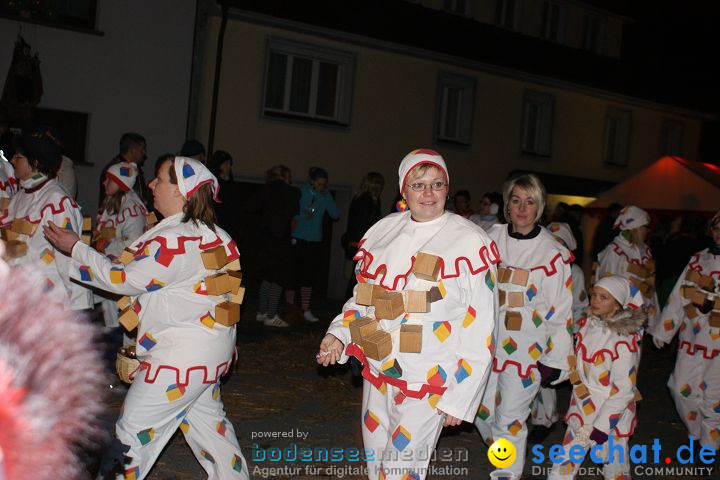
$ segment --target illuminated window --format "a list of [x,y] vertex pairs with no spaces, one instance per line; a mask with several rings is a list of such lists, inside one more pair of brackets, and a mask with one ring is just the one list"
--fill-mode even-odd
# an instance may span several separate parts
[[522,152],[529,154],[543,156],[550,156],[551,152],[552,126],[553,116],[554,96],[538,92],[525,92],[523,103]]
[[517,30],[520,7],[520,0],[496,0],[495,23],[499,26],[513,30]]
[[660,155],[672,155],[681,156],[683,153],[683,146],[684,124],[680,121],[672,119],[666,119],[663,124],[661,138],[661,146]]
[[632,116],[632,112],[625,110],[613,108],[609,108],[606,115],[604,141],[604,149],[603,158],[605,163],[620,166],[627,166],[629,163],[629,151],[631,138]]
[[564,39],[566,10],[565,6],[549,1],[544,1],[542,9],[542,28],[541,35],[544,39],[559,43],[562,43]]
[[319,123],[346,125],[350,124],[350,116],[355,57],[352,53],[275,38],[270,38],[268,42],[265,76],[263,114],[268,117],[313,121]]
[[435,136],[437,140],[469,145],[471,140],[472,120],[474,104],[475,78],[446,73],[441,73],[438,82],[438,93],[435,124]]

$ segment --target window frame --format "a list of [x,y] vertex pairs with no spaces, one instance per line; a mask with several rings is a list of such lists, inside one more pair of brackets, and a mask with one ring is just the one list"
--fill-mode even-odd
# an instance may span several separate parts
[[[608,107],[606,111],[604,126],[603,141],[603,163],[607,165],[618,167],[628,167],[630,163],[630,152],[632,143],[633,123],[633,113],[631,110],[613,107]],[[617,121],[626,123],[624,134],[626,145],[620,145],[618,148],[618,140],[622,141],[623,131],[615,130],[615,136],[611,146],[610,139],[612,132],[612,127],[611,122],[617,122]]]
[[[662,125],[661,130],[659,153],[660,156],[683,156],[684,148],[685,122],[675,118],[665,118]],[[675,152],[671,151],[670,146],[670,131],[674,129],[677,133],[679,130],[679,138],[677,144],[677,151]]]
[[[583,41],[582,45],[583,49],[599,55],[603,55],[606,54],[607,48],[607,17],[594,13],[585,13],[583,21]],[[593,22],[595,23],[594,27],[596,35],[592,38],[590,38],[590,29]]]
[[[555,96],[545,92],[530,90],[526,90],[523,96],[521,119],[522,119],[520,142],[520,149],[523,154],[543,158],[550,158],[552,155],[555,100]],[[532,146],[528,144],[529,126],[529,104],[539,105],[539,113],[534,132],[535,134],[535,140]]]
[[[273,36],[268,36],[266,43],[265,60],[263,66],[263,74],[262,93],[260,103],[260,114],[262,118],[340,127],[349,127],[351,122],[354,81],[357,56],[355,52],[326,47]],[[311,72],[310,87],[307,112],[294,111],[290,110],[292,82],[292,67],[294,58],[300,58],[311,61]],[[333,116],[320,115],[316,113],[318,97],[320,63],[326,63],[338,65],[337,71],[335,101],[335,111]],[[286,59],[286,69],[283,84],[283,108],[267,107],[270,80],[270,62],[272,54],[284,55]]]
[[[522,0],[496,0],[495,5],[495,25],[499,27],[515,31],[519,31],[519,21],[522,4]],[[514,8],[511,25],[507,25],[507,5],[510,3],[514,4]]]
[[[540,37],[548,41],[556,43],[563,44],[565,40],[566,27],[567,23],[567,6],[556,1],[549,0],[545,0],[542,5],[541,26]],[[558,14],[556,34],[552,36],[550,31],[551,19],[551,11],[552,7],[557,7]]]
[[462,0],[464,3],[464,8],[459,12],[457,2],[460,0],[443,0],[443,5],[442,7],[443,11],[456,15],[465,16],[470,16],[471,12],[471,0]]
[[[472,141],[474,114],[474,106],[477,81],[475,77],[444,71],[439,71],[438,76],[434,126],[433,127],[433,137],[436,143],[440,143],[467,147],[471,145]],[[458,100],[457,125],[457,133],[455,137],[445,135],[444,131],[447,124],[447,114],[448,106],[446,102],[446,87],[460,89],[461,96]],[[468,101],[464,100],[462,96],[464,91],[470,97]]]

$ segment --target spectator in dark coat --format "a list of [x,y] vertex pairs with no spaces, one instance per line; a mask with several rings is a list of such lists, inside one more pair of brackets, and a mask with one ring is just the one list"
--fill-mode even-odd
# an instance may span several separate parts
[[240,233],[239,217],[237,214],[237,206],[239,195],[239,190],[238,185],[234,180],[232,170],[233,159],[227,151],[221,150],[216,150],[212,156],[208,166],[210,170],[216,177],[220,186],[219,193],[220,203],[216,204],[215,209],[217,217],[217,224],[227,232],[237,241]]

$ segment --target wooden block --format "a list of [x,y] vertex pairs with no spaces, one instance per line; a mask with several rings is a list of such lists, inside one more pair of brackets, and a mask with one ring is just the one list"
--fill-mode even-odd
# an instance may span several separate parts
[[637,286],[641,292],[643,296],[647,298],[651,296],[653,292],[653,288],[645,282],[634,277],[630,277],[630,282]]
[[440,258],[434,255],[421,252],[419,252],[416,257],[412,270],[416,277],[430,281],[437,281],[440,270]]
[[512,269],[501,267],[499,268],[498,269],[498,283],[509,283],[512,275]]
[[427,313],[429,310],[428,291],[409,290],[404,292],[405,294],[405,311],[409,313]]
[[444,296],[442,292],[438,286],[435,286],[431,287],[428,293],[428,300],[429,300],[431,304],[444,298]]
[[92,229],[92,218],[89,216],[83,216],[82,231],[91,231]]
[[119,258],[120,262],[126,265],[133,261],[135,257],[135,252],[129,248],[125,248],[121,254]]
[[655,276],[651,274],[650,276],[645,279],[645,282],[653,288],[655,287]]
[[698,285],[703,289],[707,291],[713,292],[715,289],[715,283],[714,279],[710,276],[704,275],[699,275]]
[[506,301],[506,291],[502,289],[499,289],[498,297],[499,305],[500,306],[504,305]]
[[230,292],[234,294],[238,291],[241,286],[242,276],[242,272],[229,270],[225,273],[228,275],[228,279],[230,286]]
[[152,226],[156,224],[158,220],[157,219],[156,215],[154,212],[150,212],[146,214],[146,222],[148,226]]
[[394,319],[401,315],[404,311],[403,295],[399,292],[386,291],[381,295],[373,298],[373,304],[375,307],[375,316],[379,319]]
[[581,380],[580,376],[576,369],[572,369],[570,373],[569,378],[570,383],[574,385],[578,385],[582,383]]
[[82,242],[88,245],[90,245],[92,242],[92,236],[93,235],[84,233],[80,235],[81,242]]
[[524,306],[524,292],[507,292],[507,302],[509,307],[515,308]]
[[378,330],[363,339],[361,345],[364,351],[365,356],[371,359],[379,361],[388,356],[392,350],[392,342],[390,334],[387,332],[382,330]]
[[137,327],[139,323],[139,317],[132,304],[130,304],[122,310],[119,314],[118,318],[118,322],[129,332],[133,331]]
[[373,297],[378,296],[385,292],[385,289],[378,285],[371,284],[367,283],[358,283],[356,291],[356,303],[360,305],[369,306],[373,305]]
[[712,311],[709,316],[708,319],[708,323],[710,327],[715,328],[720,328],[720,312],[718,312]]
[[590,392],[584,384],[580,384],[575,386],[574,391],[576,395],[579,399],[585,399],[589,397],[590,396]]
[[210,249],[201,252],[201,257],[204,265],[206,269],[215,270],[219,269],[223,267],[229,263],[225,249],[224,245],[220,245],[220,246]]
[[131,303],[130,299],[128,296],[124,296],[119,299],[115,302],[120,310],[123,310],[128,307]]
[[697,317],[699,314],[697,309],[692,303],[688,303],[683,307],[685,314],[689,319],[693,319]]
[[240,260],[241,259],[237,258],[228,264],[227,263],[226,269],[229,271],[241,271],[241,267]]
[[512,269],[512,276],[511,283],[516,285],[523,286],[527,286],[528,281],[530,272],[526,270],[520,269]]
[[520,312],[512,311],[506,311],[505,324],[506,330],[511,331],[520,331],[522,326],[522,316]]
[[20,234],[16,232],[15,232],[8,227],[9,228],[3,228],[2,231],[2,239],[5,241],[9,241],[16,240],[19,238]]
[[715,310],[720,310],[720,298],[715,298],[713,308]]
[[643,278],[650,276],[650,272],[644,267],[633,263],[629,263],[626,270],[629,273],[637,276]]
[[695,283],[699,283],[700,275],[697,271],[693,270],[688,270],[687,274],[686,272],[685,280]]
[[244,297],[245,293],[245,288],[241,286],[235,294],[231,293],[229,299],[230,302],[238,304],[242,304],[243,302]]
[[13,220],[10,229],[17,233],[31,236],[35,233],[38,225],[30,222],[23,218]]
[[400,332],[400,342],[399,351],[406,353],[421,353],[422,347],[422,325],[402,325]]
[[232,302],[223,302],[215,305],[215,322],[223,325],[229,327],[239,322],[240,320],[240,305]]
[[567,362],[571,370],[575,370],[577,367],[577,357],[574,355],[568,355],[567,358]]
[[366,317],[361,317],[350,322],[349,326],[352,342],[360,345],[363,339],[378,330],[378,321],[374,319]]
[[9,258],[17,258],[25,256],[27,254],[28,248],[27,244],[25,242],[17,240],[10,240],[5,243],[5,255]]
[[230,276],[226,273],[220,273],[205,278],[206,291],[210,295],[221,295],[227,293],[231,291],[231,285]]
[[394,378],[400,378],[402,375],[402,369],[397,359],[393,359],[384,363],[382,366],[382,370],[384,375]]
[[643,399],[643,398],[639,391],[637,389],[635,390],[634,399],[635,403],[638,403],[642,401]]
[[1,198],[0,199],[0,211],[3,211],[8,209],[11,199],[8,197],[3,197]]
[[693,289],[690,293],[690,297],[689,299],[694,305],[698,307],[702,307],[704,305],[706,298],[706,296],[701,290],[697,289]]
[[115,238],[116,232],[115,228],[111,227],[104,227],[100,228],[99,233],[100,238],[110,241],[114,239]]

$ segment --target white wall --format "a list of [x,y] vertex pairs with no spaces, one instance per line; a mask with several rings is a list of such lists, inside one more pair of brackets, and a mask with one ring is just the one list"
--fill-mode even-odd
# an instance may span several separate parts
[[[123,132],[132,131],[142,134],[148,140],[148,158],[144,170],[148,180],[152,175],[155,160],[161,153],[178,151],[185,138],[191,69],[195,0],[98,0],[98,17],[95,29],[104,32],[104,37],[30,24],[22,24],[23,36],[40,54],[44,93],[39,107],[85,112],[89,114],[87,159],[93,166],[76,166],[78,181],[78,199],[85,213],[93,213],[97,207],[98,177],[102,168],[118,151],[118,139]],[[14,41],[18,31],[18,22],[0,18],[0,81],[4,82],[10,63]]]

